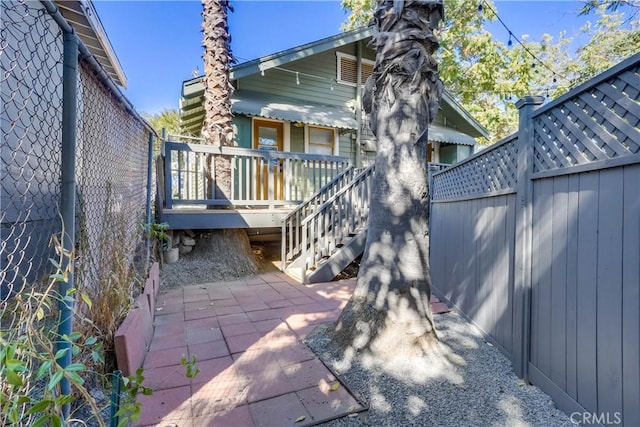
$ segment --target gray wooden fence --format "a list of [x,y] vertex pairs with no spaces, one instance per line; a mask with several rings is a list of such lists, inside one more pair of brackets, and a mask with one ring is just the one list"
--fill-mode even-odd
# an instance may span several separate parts
[[579,421],[588,413],[591,421],[602,424],[619,421],[628,426],[640,426],[640,58],[640,53],[541,108],[542,97],[529,97],[519,101],[520,125],[519,132],[453,167],[433,175],[431,218],[431,270],[434,290],[482,329],[487,338],[511,358],[515,372],[547,392],[559,407]]

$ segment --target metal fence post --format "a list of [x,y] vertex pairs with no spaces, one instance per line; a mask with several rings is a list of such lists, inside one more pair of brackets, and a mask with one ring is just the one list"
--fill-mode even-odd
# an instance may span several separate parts
[[519,377],[529,380],[527,367],[529,359],[530,337],[530,305],[531,283],[532,205],[532,186],[531,177],[533,162],[534,131],[532,117],[534,112],[543,102],[544,98],[540,96],[529,96],[519,100],[515,105],[519,110],[519,125],[517,145],[517,181],[516,214],[514,298],[513,349],[512,361],[514,370]]
[[151,238],[152,210],[151,206],[152,204],[152,185],[153,173],[152,175],[153,168],[154,136],[151,132],[149,133],[147,167],[147,184],[146,207],[146,221],[148,229],[146,239],[146,269],[148,272],[150,260],[151,242]]
[[171,158],[173,153],[172,148],[171,142],[164,140],[164,161],[165,199],[165,209],[172,209],[173,200],[172,187],[173,185],[172,181]]
[[[75,207],[76,177],[75,173],[77,116],[78,39],[73,32],[64,32],[63,67],[63,98],[62,121],[61,174],[61,210],[64,234],[63,239],[63,247],[66,253],[63,259],[62,268],[66,275],[67,280],[59,283],[59,288],[60,299],[58,303],[59,314],[57,351],[67,349],[66,353],[57,361],[63,369],[71,363],[72,353],[69,338],[73,330],[74,300],[73,295],[67,295],[69,290],[74,287],[74,257],[75,235]],[[69,395],[71,391],[70,381],[64,376],[60,382],[62,395]],[[63,419],[68,418],[70,407],[67,403],[63,408]]]

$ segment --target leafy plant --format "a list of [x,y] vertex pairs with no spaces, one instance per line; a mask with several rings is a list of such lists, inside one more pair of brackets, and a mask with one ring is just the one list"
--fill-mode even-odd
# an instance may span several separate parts
[[[62,270],[63,261],[67,261],[74,255],[62,248],[55,235],[51,240],[59,258],[50,260],[56,271],[43,286],[23,287],[23,291],[2,305],[2,327],[0,331],[0,377],[7,379],[0,384],[0,425],[58,426],[63,424],[62,413],[62,408],[81,397],[84,404],[89,405],[93,414],[100,414],[100,409],[85,386],[85,377],[94,374],[83,362],[75,362],[63,367],[60,360],[70,351],[78,360],[82,360],[82,355],[91,354],[96,361],[101,359],[101,349],[95,337],[91,336],[85,338],[77,330],[69,335],[58,336],[58,302],[75,300],[76,289],[71,289],[64,295],[60,295],[57,290],[58,284],[68,279],[68,271]],[[59,387],[64,377],[71,383],[73,394],[63,395]],[[55,342],[67,342],[71,347],[56,350]],[[104,425],[103,420],[96,415],[97,424]]]
[[116,413],[116,417],[118,417],[118,427],[125,427],[131,422],[135,422],[139,420],[142,404],[136,400],[139,394],[146,395],[153,395],[153,390],[152,389],[143,385],[144,379],[144,370],[141,368],[136,371],[134,375],[122,378],[122,392],[124,395],[120,405],[120,409]]
[[162,252],[167,249],[167,243],[169,240],[169,236],[167,232],[169,228],[169,223],[153,223],[148,223],[142,224],[143,231],[151,240],[151,253],[156,260],[161,263],[163,262]]
[[192,379],[196,377],[199,373],[201,371],[197,368],[196,363],[196,356],[192,355],[190,359],[187,359],[187,358],[183,356],[180,363],[181,365],[186,367],[186,374],[185,372],[186,377]]
[[105,201],[99,230],[97,222],[90,224],[86,221],[80,221],[80,243],[76,264],[78,291],[87,298],[81,298],[79,310],[83,311],[87,320],[79,326],[84,336],[95,336],[102,346],[105,356],[103,373],[110,372],[115,368],[114,336],[116,332],[137,296],[141,292],[143,283],[142,273],[136,266],[136,253],[141,246],[142,234],[137,225],[142,215],[140,208],[124,200],[118,199],[113,190],[112,185],[108,181]]

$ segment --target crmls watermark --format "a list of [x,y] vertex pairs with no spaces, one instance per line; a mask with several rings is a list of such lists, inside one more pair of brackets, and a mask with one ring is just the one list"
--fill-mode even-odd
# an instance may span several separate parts
[[617,425],[622,423],[622,416],[620,412],[612,412],[614,413],[606,412],[599,413],[581,412],[574,412],[570,414],[570,419],[573,424],[580,425],[591,425],[595,424],[606,425]]

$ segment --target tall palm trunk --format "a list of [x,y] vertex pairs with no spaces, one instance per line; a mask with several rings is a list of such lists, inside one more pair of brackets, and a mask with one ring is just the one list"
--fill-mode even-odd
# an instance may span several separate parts
[[363,98],[364,109],[370,116],[370,126],[377,139],[377,145],[367,240],[354,294],[337,323],[335,338],[342,346],[371,351],[383,357],[420,354],[430,348],[436,337],[430,306],[430,290],[428,216],[427,127],[436,114],[442,93],[442,84],[438,76],[437,65],[432,55],[439,44],[431,29],[443,16],[442,1],[380,1],[374,18],[380,32],[373,41],[377,51],[374,72],[367,82]]
[[[231,97],[233,90],[229,80],[229,74],[232,58],[230,47],[230,37],[228,29],[227,14],[231,7],[227,0],[203,0],[203,43],[205,50],[204,57],[204,79],[205,115],[202,133],[206,143],[216,146],[233,146],[233,136],[231,108]],[[217,156],[214,162],[210,162],[211,178],[215,178],[215,184],[208,191],[208,195],[215,195],[215,198],[231,198],[231,166],[230,159]]]
[[[229,0],[203,0],[204,62],[204,74],[205,117],[203,127],[203,134],[206,143],[216,146],[232,146],[234,140],[231,109],[231,97],[233,90],[229,77],[232,58],[230,47],[230,38],[227,21],[227,13],[232,10]],[[211,230],[211,237],[206,244],[206,251],[213,258],[220,259],[224,263],[230,261],[229,250],[235,253],[236,259],[235,263],[244,266],[243,273],[249,275],[257,273],[257,268],[246,232],[242,229],[224,229],[220,230]],[[208,189],[208,195],[220,199],[230,200],[232,187],[231,162],[229,157],[216,156],[214,161],[208,160],[208,165],[211,179],[208,181],[213,184]],[[237,271],[237,266],[229,266],[230,270]]]

